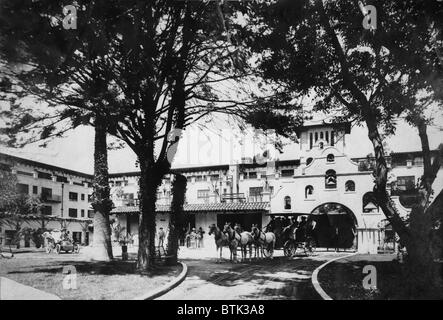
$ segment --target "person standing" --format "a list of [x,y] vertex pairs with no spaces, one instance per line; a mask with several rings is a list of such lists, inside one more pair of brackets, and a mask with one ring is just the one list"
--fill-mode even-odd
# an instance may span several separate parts
[[166,236],[166,234],[162,227],[161,226],[158,233],[159,245],[158,243],[159,247],[163,247],[164,243],[164,240]]
[[201,228],[203,227],[199,227],[198,232],[198,246],[199,248],[203,248],[204,246],[203,239],[205,231]]

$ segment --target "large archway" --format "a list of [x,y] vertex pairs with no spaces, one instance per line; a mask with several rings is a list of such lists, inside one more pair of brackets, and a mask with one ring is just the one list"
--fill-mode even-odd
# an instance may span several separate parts
[[353,212],[345,206],[339,203],[329,202],[331,203],[325,203],[315,208],[311,213],[308,219],[309,224],[315,226],[312,232],[318,247],[335,248],[352,248],[355,243],[357,223],[357,220]]

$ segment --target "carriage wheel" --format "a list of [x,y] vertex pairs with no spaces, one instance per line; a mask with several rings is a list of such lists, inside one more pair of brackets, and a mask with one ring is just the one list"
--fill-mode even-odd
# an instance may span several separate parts
[[53,247],[52,244],[47,244],[47,246],[45,248],[46,253],[49,254],[53,251]]
[[307,249],[309,254],[314,254],[316,249],[316,244],[314,240],[310,239],[309,239],[307,243]]
[[57,244],[55,248],[55,252],[58,254],[60,254],[61,249],[61,245],[59,244]]

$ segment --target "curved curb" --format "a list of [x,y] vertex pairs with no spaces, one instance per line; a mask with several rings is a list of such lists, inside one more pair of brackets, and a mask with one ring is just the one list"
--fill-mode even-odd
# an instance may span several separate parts
[[353,253],[348,255],[335,258],[328,261],[324,263],[315,269],[312,275],[311,280],[312,283],[314,287],[317,292],[321,297],[324,300],[333,300],[321,287],[318,280],[318,275],[319,271],[325,267],[327,265],[340,259],[342,259],[350,257],[359,254],[357,253]]
[[155,290],[148,293],[135,298],[132,300],[152,300],[157,298],[165,294],[177,286],[182,282],[183,282],[187,275],[188,269],[187,265],[183,262],[179,262],[182,266],[182,271],[177,278]]

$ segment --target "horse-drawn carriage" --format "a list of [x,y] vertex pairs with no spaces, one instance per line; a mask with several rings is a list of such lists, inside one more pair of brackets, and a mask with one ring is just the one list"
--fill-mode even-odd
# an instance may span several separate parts
[[267,229],[271,229],[276,235],[276,243],[275,248],[283,250],[285,256],[290,257],[297,255],[301,252],[306,255],[310,255],[314,253],[316,249],[316,242],[313,236],[312,228],[306,221],[306,219],[302,219],[302,222],[299,223],[294,221],[292,224],[285,226],[280,226],[272,229],[272,226],[268,226]]
[[48,254],[54,251],[55,253],[59,254],[61,251],[75,253],[79,253],[80,249],[79,244],[72,241],[69,237],[66,231],[60,230],[53,230],[55,231],[47,232],[43,233],[45,248]]

